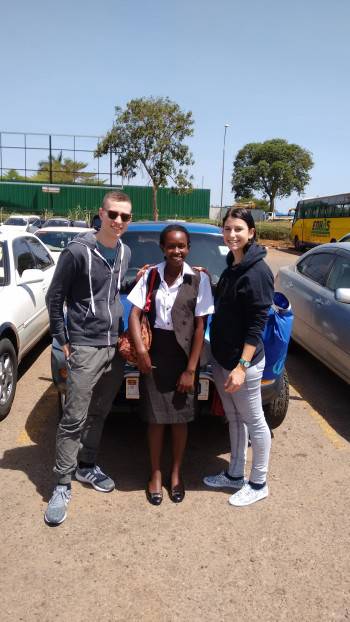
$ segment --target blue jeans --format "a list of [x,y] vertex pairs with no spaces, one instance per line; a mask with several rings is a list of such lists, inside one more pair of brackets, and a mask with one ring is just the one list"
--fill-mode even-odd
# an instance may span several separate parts
[[216,387],[220,396],[229,425],[231,450],[231,458],[228,473],[233,477],[240,477],[244,474],[247,452],[248,434],[251,440],[252,452],[252,467],[249,480],[260,485],[266,481],[271,443],[271,435],[264,416],[261,398],[261,379],[265,364],[265,358],[257,364],[247,369],[245,382],[236,393],[227,393],[224,389],[225,382],[230,372],[220,366],[217,362],[213,360],[213,370]]

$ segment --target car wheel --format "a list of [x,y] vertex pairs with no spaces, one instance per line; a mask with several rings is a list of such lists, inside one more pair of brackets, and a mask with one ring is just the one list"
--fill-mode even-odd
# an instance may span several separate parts
[[60,421],[63,415],[63,411],[65,404],[65,394],[60,392],[58,394],[58,415],[59,421]]
[[287,413],[289,401],[289,385],[288,376],[285,370],[282,379],[282,383],[280,392],[277,398],[264,406],[264,412],[266,421],[268,425],[271,430],[276,428],[280,426],[284,420]]
[[10,340],[5,338],[0,341],[0,421],[4,419],[9,414],[15,394],[17,381],[17,358],[15,350]]

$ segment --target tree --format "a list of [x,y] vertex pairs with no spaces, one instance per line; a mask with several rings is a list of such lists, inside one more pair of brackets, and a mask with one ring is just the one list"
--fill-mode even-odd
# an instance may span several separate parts
[[15,169],[8,169],[6,173],[2,175],[2,181],[24,181],[25,177],[19,174],[17,170]]
[[232,188],[236,197],[249,197],[254,191],[262,194],[264,198],[269,197],[270,211],[274,212],[276,198],[288,197],[294,190],[300,195],[310,180],[309,172],[313,165],[313,161],[310,152],[295,144],[289,144],[285,139],[274,139],[259,143],[250,143],[244,146],[238,153],[233,165]]
[[153,219],[158,221],[157,194],[158,188],[166,186],[170,179],[178,190],[185,191],[192,188],[191,179],[188,169],[193,163],[192,156],[187,145],[183,142],[185,138],[193,135],[193,125],[192,112],[183,112],[177,103],[173,102],[168,98],[143,98],[130,100],[123,111],[119,106],[115,108],[116,117],[112,128],[98,145],[95,155],[100,156],[107,153],[111,150],[116,156],[116,172],[123,177],[134,177],[141,165],[147,173],[152,183],[153,191]]
[[77,183],[94,184],[98,183],[94,173],[83,172],[88,165],[89,164],[82,162],[73,160],[69,158],[63,158],[61,151],[57,157],[53,156],[49,157],[47,160],[43,160],[38,163],[39,169],[37,174],[31,178],[31,181],[46,182],[50,181],[50,168],[52,172],[52,183],[61,183],[72,184]]

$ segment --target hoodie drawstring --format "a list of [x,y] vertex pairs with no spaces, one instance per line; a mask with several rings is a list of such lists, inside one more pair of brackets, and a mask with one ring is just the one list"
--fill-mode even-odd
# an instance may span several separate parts
[[90,290],[91,304],[91,309],[94,316],[95,316],[95,306],[93,293],[92,284],[91,268],[92,264],[91,250],[87,245],[86,247],[88,255],[88,261],[89,281]]

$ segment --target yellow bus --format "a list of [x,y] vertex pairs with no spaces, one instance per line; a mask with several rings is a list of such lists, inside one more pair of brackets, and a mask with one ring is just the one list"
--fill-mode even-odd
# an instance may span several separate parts
[[291,238],[297,250],[308,247],[310,248],[323,243],[334,242],[344,235],[350,232],[350,193],[319,197],[310,199],[300,200],[297,204],[294,216],[291,233]]

